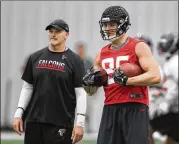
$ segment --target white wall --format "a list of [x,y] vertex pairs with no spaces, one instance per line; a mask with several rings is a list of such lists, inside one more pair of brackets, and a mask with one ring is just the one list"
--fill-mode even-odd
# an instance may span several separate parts
[[[68,22],[70,29],[70,36],[68,40],[68,46],[73,49],[75,41],[82,40],[86,42],[88,46],[88,55],[93,58],[95,53],[106,43],[102,39],[99,32],[100,31],[99,24],[100,17],[105,8],[112,5],[120,5],[126,8],[130,15],[132,25],[128,33],[133,36],[138,32],[142,32],[147,34],[152,37],[155,43],[156,43],[162,33],[169,31],[176,32],[178,31],[178,1],[159,2],[151,1],[95,1],[50,1],[3,1],[1,7],[1,78],[1,120],[4,125],[4,117],[8,115],[8,123],[11,124],[13,115],[16,108],[22,83],[20,79],[21,75],[20,71],[20,67],[28,54],[44,47],[48,44],[45,28],[53,19],[61,18]],[[12,80],[12,84],[11,101],[8,101],[8,105],[5,105],[5,101],[7,96],[5,91],[6,85],[8,79]],[[4,109],[9,109],[10,113],[5,113]]]

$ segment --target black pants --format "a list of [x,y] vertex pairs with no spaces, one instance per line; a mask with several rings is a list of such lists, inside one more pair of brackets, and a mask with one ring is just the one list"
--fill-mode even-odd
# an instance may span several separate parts
[[97,144],[148,144],[149,139],[148,136],[148,127],[149,123],[148,112],[148,108],[146,105],[138,103],[125,103],[125,104],[105,105],[103,109],[103,111],[99,132],[98,137]]
[[30,122],[26,124],[25,135],[25,144],[72,144],[71,136],[72,134],[72,128],[62,128],[62,127],[50,124],[42,123],[40,123]]
[[153,130],[155,131],[159,131],[161,134],[169,136],[170,138],[177,142],[179,142],[179,113],[174,113],[170,112],[170,113],[153,118],[155,119],[150,120],[150,124]]

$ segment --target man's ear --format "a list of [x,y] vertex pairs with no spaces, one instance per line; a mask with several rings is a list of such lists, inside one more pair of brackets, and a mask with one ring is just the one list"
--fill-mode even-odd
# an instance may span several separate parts
[[66,32],[66,38],[68,38],[69,34],[69,32]]

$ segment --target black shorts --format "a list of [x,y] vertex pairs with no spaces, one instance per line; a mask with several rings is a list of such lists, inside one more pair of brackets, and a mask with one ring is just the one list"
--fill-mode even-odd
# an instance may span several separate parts
[[149,138],[148,129],[149,121],[148,110],[148,106],[145,105],[140,103],[125,103],[123,104],[105,105],[103,109],[103,112],[99,131],[98,135],[97,144],[148,144]]
[[150,124],[153,130],[155,131],[159,131],[161,134],[166,135],[175,141],[179,142],[179,113],[171,113],[170,111],[170,113],[153,118],[155,119],[150,120]]
[[26,124],[25,135],[25,144],[72,144],[71,136],[72,134],[72,128],[65,128],[58,126],[56,126],[51,124],[41,123],[29,122]]

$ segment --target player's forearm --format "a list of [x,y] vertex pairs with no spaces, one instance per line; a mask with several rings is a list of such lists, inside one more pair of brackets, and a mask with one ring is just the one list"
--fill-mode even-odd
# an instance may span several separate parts
[[30,84],[24,81],[24,84],[23,84],[19,100],[18,105],[18,107],[15,113],[14,117],[17,118],[22,118],[23,114],[27,107],[30,101],[32,95],[33,89],[33,85]]
[[142,74],[141,75],[129,78],[128,77],[127,84],[127,85],[142,86],[149,86],[151,85],[160,83],[160,74],[158,73],[147,72]]

